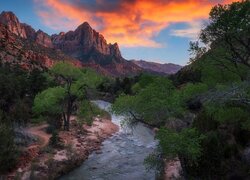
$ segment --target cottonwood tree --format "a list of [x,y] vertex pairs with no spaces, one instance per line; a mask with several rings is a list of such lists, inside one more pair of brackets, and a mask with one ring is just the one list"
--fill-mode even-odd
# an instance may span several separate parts
[[179,110],[175,104],[178,104],[173,101],[174,97],[173,98],[172,94],[174,90],[174,87],[171,81],[166,78],[162,77],[157,77],[150,81],[146,81],[151,79],[142,77],[142,80],[137,84],[133,88],[136,94],[132,96],[130,95],[122,95],[118,98],[116,100],[113,106],[114,113],[127,115],[131,117],[137,121],[141,121],[144,123],[151,125],[160,125],[168,117],[175,113]]
[[[74,111],[77,107],[77,102],[80,101],[87,96],[87,88],[94,88],[102,81],[102,77],[98,75],[94,72],[90,70],[83,70],[68,63],[61,63],[57,63],[50,71],[51,75],[59,86],[50,88],[42,92],[37,95],[34,101],[34,105],[33,110],[38,114],[46,115],[48,117],[56,117],[57,121],[58,122],[62,119],[63,123],[64,130],[69,130],[70,122],[70,117]],[[60,123],[59,123],[55,123],[59,125],[60,127]]]

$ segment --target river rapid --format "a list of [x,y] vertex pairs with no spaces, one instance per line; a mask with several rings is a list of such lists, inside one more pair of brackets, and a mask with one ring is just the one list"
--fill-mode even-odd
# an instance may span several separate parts
[[111,104],[104,101],[98,100],[93,102],[99,106],[100,108],[110,112],[112,118],[112,122],[120,127],[119,131],[109,138],[105,140],[102,144],[101,151],[97,151],[92,153],[86,161],[79,167],[64,176],[59,179],[62,180],[155,180],[155,171],[151,170],[149,171],[145,169],[144,163],[144,159],[151,153],[155,150],[158,142],[154,139],[154,135],[153,131],[141,123],[139,123],[132,128],[128,127],[121,126],[121,123],[124,118],[123,116],[117,116],[111,113],[110,108]]

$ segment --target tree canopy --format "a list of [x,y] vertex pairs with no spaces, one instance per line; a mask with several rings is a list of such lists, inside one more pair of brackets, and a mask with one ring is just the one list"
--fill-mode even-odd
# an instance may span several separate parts
[[[57,86],[49,88],[45,90],[37,95],[34,101],[34,105],[33,110],[38,114],[49,116],[53,115],[57,117],[57,121],[63,120],[64,129],[69,130],[70,121],[70,117],[73,112],[77,106],[77,102],[82,99],[87,98],[87,88],[94,88],[99,85],[102,81],[102,77],[91,70],[85,69],[81,70],[81,69],[72,65],[72,64],[61,62],[55,65],[55,66],[51,68],[50,73],[51,77],[57,82]],[[55,123],[60,124],[61,123]]]

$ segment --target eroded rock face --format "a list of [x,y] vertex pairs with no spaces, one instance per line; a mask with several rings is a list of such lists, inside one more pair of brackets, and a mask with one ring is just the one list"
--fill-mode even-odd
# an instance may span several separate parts
[[118,59],[122,59],[119,48],[117,43],[116,42],[113,46],[112,44],[107,44],[107,43],[104,37],[99,33],[92,29],[88,23],[86,22],[85,22],[79,26],[78,27],[75,31],[70,31],[66,33],[61,33],[57,35],[52,35],[52,41],[56,48],[60,49],[64,52],[76,58],[78,58],[84,61],[90,61],[90,54],[97,53],[104,55],[112,56]]
[[11,32],[23,38],[27,38],[26,31],[25,33],[25,28],[21,25],[18,19],[15,15],[15,14],[11,12],[7,12],[3,11],[0,15],[0,23],[4,24]]
[[36,33],[35,39],[35,43],[36,41],[37,43],[46,47],[53,48],[53,43],[52,45],[51,37],[47,34],[40,30],[39,29]]
[[7,63],[11,65],[15,65],[17,64],[24,68],[25,69],[29,70],[36,69],[43,69],[51,67],[55,62],[63,60],[66,61],[71,62],[77,66],[79,66],[80,62],[75,59],[72,58],[67,56],[61,52],[60,51],[56,51],[50,48],[47,48],[36,43],[20,37],[9,31],[7,27],[0,23],[0,62],[3,63]]
[[[17,62],[20,58],[19,63],[25,61],[25,68],[29,68],[30,63],[27,62],[31,60],[38,62],[42,59],[42,63],[49,67],[54,63],[50,59],[75,59],[77,67],[80,64],[78,60],[86,64],[86,66],[92,67],[98,71],[106,75],[116,76],[127,75],[132,75],[136,74],[142,70],[139,66],[129,62],[122,57],[117,43],[113,44],[108,44],[104,37],[96,31],[86,22],[82,24],[74,31],[70,31],[66,33],[62,32],[51,36],[40,30],[36,31],[30,26],[24,23],[20,23],[14,13],[10,12],[2,12],[0,15],[0,24],[4,31],[7,30],[10,35],[5,37],[6,42],[13,38],[12,44],[4,47],[4,52],[0,52],[0,58],[4,58],[4,61],[13,62]],[[15,43],[15,37],[10,34],[12,33],[21,38],[18,43]],[[28,47],[21,47],[24,45],[28,45]],[[18,50],[15,44],[18,44]],[[36,46],[38,45],[44,46],[42,47]],[[42,48],[45,47],[50,49]],[[34,45],[30,44],[34,43]]]
[[46,47],[53,48],[53,43],[52,45],[51,37],[47,34],[40,30],[37,31],[37,32],[30,26],[24,23],[20,23],[18,19],[13,12],[2,12],[0,15],[0,23],[4,24],[10,32],[11,32],[23,38],[28,39]]
[[21,25],[24,29],[28,39],[33,40],[35,40],[36,36],[36,32],[30,25],[23,23],[21,23]]

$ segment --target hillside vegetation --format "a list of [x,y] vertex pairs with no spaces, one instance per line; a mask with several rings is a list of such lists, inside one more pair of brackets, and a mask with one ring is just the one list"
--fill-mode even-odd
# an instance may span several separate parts
[[163,158],[173,158],[178,157],[182,165],[183,174],[187,179],[198,178],[204,179],[239,178],[237,179],[249,178],[249,146],[250,124],[250,24],[249,20],[250,14],[250,1],[243,1],[225,5],[220,5],[213,7],[210,13],[209,23],[205,28],[201,30],[199,41],[190,43],[190,52],[191,56],[189,64],[180,70],[177,74],[173,75],[168,78],[148,75],[143,75],[139,77],[139,81],[133,85],[131,95],[126,95],[122,94],[116,100],[113,106],[113,111],[119,114],[126,114],[129,118],[130,122],[144,122],[151,126],[155,126],[159,128],[157,135],[160,143],[159,147],[159,151]]

